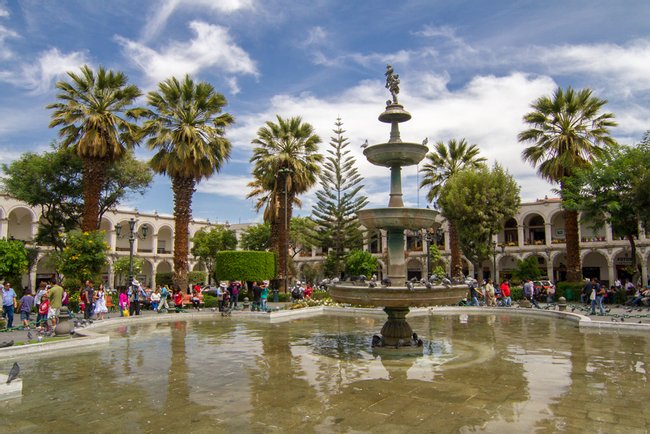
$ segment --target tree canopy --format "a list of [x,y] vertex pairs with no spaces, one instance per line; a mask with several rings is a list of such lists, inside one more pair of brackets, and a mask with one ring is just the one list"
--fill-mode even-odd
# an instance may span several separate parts
[[476,264],[489,257],[492,253],[491,241],[493,236],[501,230],[506,220],[516,214],[520,205],[520,188],[512,176],[499,165],[495,164],[492,170],[482,165],[478,169],[464,170],[450,177],[440,196],[439,204],[445,217],[457,222],[460,242],[466,257]]
[[[83,162],[72,150],[53,146],[53,150],[39,154],[33,153],[25,153],[18,159],[9,164],[3,164],[2,169],[6,176],[0,179],[1,186],[9,195],[41,210],[41,217],[35,243],[42,245],[49,245],[60,251],[64,246],[63,234],[79,227],[84,207],[82,174],[83,170]],[[100,190],[99,207],[99,221],[107,210],[114,208],[125,200],[136,195],[143,195],[153,180],[152,172],[147,163],[136,159],[132,151],[128,151],[119,163],[112,163],[108,166],[106,179]]]
[[363,186],[363,180],[356,167],[356,161],[350,154],[349,141],[344,135],[341,119],[337,118],[334,131],[335,136],[331,137],[320,176],[321,189],[316,192],[317,202],[312,211],[315,221],[319,228],[318,241],[323,250],[331,250],[333,265],[332,274],[337,275],[342,271],[344,258],[346,249],[361,249],[363,242],[363,235],[356,213],[368,204],[368,198],[360,193]]
[[203,230],[197,231],[192,239],[193,245],[191,252],[194,257],[198,258],[200,263],[204,264],[208,272],[208,279],[211,279],[214,272],[217,254],[218,252],[226,250],[234,250],[237,246],[237,239],[234,231],[222,226],[218,226],[210,229],[209,231]]

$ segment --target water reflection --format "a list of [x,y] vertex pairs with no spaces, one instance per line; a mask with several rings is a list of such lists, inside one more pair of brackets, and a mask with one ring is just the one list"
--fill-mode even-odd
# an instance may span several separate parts
[[425,342],[421,355],[400,358],[371,351],[370,338],[381,326],[381,318],[331,316],[280,324],[271,324],[230,318],[199,322],[180,321],[113,329],[111,346],[88,353],[22,360],[24,397],[0,408],[3,430],[37,432],[206,431],[251,432],[278,431],[441,432],[534,432],[579,431],[644,432],[648,427],[647,413],[630,401],[647,399],[647,362],[650,339],[645,335],[581,332],[566,322],[504,315],[468,316],[418,317],[409,321]]

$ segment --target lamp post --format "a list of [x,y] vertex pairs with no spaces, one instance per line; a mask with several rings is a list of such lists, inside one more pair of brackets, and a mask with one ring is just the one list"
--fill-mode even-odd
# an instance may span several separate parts
[[431,273],[430,252],[430,247],[431,243],[437,241],[437,234],[432,231],[433,230],[428,229],[424,233],[420,233],[419,238],[425,242],[426,254],[426,274],[425,278],[428,280]]
[[497,271],[496,256],[496,252],[497,242],[493,240],[491,243],[492,244],[493,262],[493,273],[494,273],[493,277],[493,281],[496,286],[497,282]]
[[[284,248],[284,284],[285,292],[288,292],[288,269],[289,233],[288,210],[288,179],[289,173],[293,173],[291,169],[286,167],[279,170],[278,173],[282,173],[284,176],[284,228],[285,236],[283,250]],[[274,297],[275,300],[275,294]]]
[[123,238],[128,236],[129,244],[130,248],[129,253],[129,285],[133,290],[133,264],[134,246],[134,242],[136,238],[145,240],[148,232],[148,226],[144,225],[142,227],[142,234],[140,234],[136,228],[137,219],[132,218],[128,221],[129,227],[129,234],[121,234],[122,227],[119,223],[115,225],[115,229],[117,238]]

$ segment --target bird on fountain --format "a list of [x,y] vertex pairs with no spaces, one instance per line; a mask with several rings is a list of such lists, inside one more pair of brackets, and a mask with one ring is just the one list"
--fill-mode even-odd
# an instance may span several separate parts
[[20,372],[20,367],[18,363],[16,362],[15,361],[12,367],[9,372],[7,379],[6,384],[10,384],[11,382],[17,378]]

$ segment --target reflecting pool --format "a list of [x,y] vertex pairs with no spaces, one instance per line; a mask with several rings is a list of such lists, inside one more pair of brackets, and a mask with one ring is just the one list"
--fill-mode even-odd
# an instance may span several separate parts
[[650,336],[638,334],[583,332],[563,320],[503,315],[458,315],[413,317],[409,322],[425,342],[422,355],[407,357],[373,353],[369,339],[384,323],[384,316],[324,316],[278,324],[251,319],[226,318],[204,321],[179,321],[108,329],[112,344],[90,351],[22,360],[23,397],[0,404],[1,432],[299,432],[568,432],[644,432],[650,428],[648,369]]

